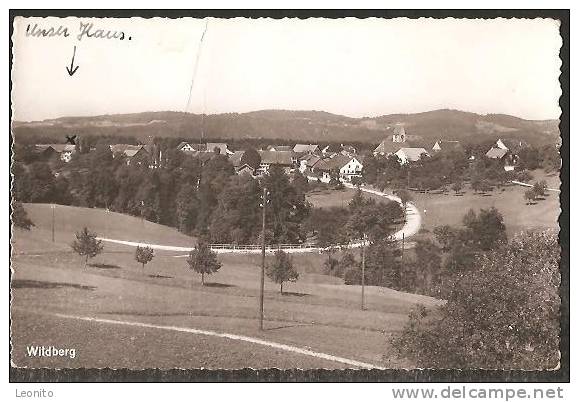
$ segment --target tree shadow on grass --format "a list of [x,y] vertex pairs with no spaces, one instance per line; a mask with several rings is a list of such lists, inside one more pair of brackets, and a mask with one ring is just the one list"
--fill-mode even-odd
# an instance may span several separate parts
[[168,276],[157,274],[149,274],[148,276],[151,278],[169,279],[173,278],[172,276]]
[[205,283],[205,287],[223,288],[226,288],[235,287],[235,285],[219,283]]
[[120,269],[121,267],[117,265],[112,264],[96,263],[90,263],[92,264],[87,264],[91,267],[102,269]]
[[50,282],[30,280],[13,280],[11,284],[12,288],[28,288],[51,289],[56,289],[68,287],[83,290],[89,290],[91,291],[97,288],[94,286],[90,286],[71,283],[55,282]]
[[311,324],[295,323],[297,324],[291,324],[274,327],[266,328],[263,329],[266,331],[270,331],[282,329],[290,328],[307,326],[311,326]]
[[302,297],[309,296],[311,295],[307,293],[293,292],[289,292],[285,291],[280,295],[283,296],[293,296]]

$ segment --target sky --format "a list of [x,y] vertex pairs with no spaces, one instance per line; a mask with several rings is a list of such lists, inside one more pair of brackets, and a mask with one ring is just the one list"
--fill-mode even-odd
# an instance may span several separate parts
[[[413,113],[445,108],[481,113],[504,113],[528,119],[557,119],[560,113],[558,102],[561,91],[558,79],[561,63],[558,55],[561,44],[558,21],[546,19],[391,19],[234,19],[150,19],[18,18],[14,25],[12,85],[13,119],[20,121],[33,121],[60,117],[172,110],[199,113],[245,112],[265,109],[320,110],[353,117],[376,116],[395,113]],[[78,37],[81,23],[93,23],[93,32],[99,29],[125,32],[125,40]],[[62,26],[68,29],[69,37],[39,37],[25,36],[28,24],[45,28]],[[75,65],[80,67],[71,78],[67,72],[76,45]]]

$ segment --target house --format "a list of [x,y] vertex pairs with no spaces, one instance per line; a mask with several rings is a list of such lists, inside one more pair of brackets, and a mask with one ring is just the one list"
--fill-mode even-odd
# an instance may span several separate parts
[[304,174],[312,173],[315,165],[322,160],[322,158],[316,155],[311,154],[307,154],[299,158],[299,166],[298,168],[301,173]]
[[252,178],[255,174],[255,169],[246,163],[244,163],[244,164],[240,166],[235,168],[235,171],[237,175],[243,176],[247,175],[248,176],[252,176]]
[[149,166],[150,159],[150,155],[145,146],[143,145],[119,144],[114,144],[109,146],[114,157],[122,156],[122,157],[126,158],[126,164],[130,165],[139,164],[137,165],[145,164]]
[[437,140],[431,149],[435,152],[457,152],[464,153],[465,151],[459,141],[453,140]]
[[336,154],[333,158],[328,159],[324,159],[315,164],[313,168],[313,172],[320,176],[320,181],[328,183],[331,179],[333,174],[338,176],[340,180],[351,181],[353,177],[361,177],[363,166],[361,162],[356,157],[352,157],[340,154]]
[[229,155],[229,159],[233,166],[237,175],[244,175],[248,174],[253,176],[255,172],[255,168],[251,166],[243,160],[244,154],[245,156],[245,151],[235,151]]
[[293,149],[293,152],[300,155],[307,154],[312,154],[317,153],[321,150],[319,150],[319,146],[315,144],[296,144]]
[[293,153],[290,149],[290,151],[258,151],[261,158],[261,162],[259,167],[256,171],[256,175],[262,175],[267,174],[271,166],[279,166],[283,168],[286,174],[290,173],[294,165],[292,161]]
[[418,161],[424,156],[429,156],[428,152],[424,148],[408,147],[402,147],[398,151],[394,153],[400,160],[401,164],[404,164]]
[[515,168],[519,158],[515,155],[508,149],[502,148],[504,147],[493,146],[485,155],[487,158],[502,161],[505,171],[513,171]]
[[181,142],[177,147],[178,150],[184,152],[190,152],[197,151],[199,150],[197,145],[197,148],[193,145],[187,142]]
[[513,139],[497,139],[495,146],[502,149],[509,151],[514,155],[517,155],[523,148],[528,147],[527,143],[521,140]]
[[340,153],[347,156],[351,156],[356,155],[357,151],[356,148],[350,145],[343,145],[342,143],[342,150]]
[[399,125],[394,128],[394,131],[391,138],[385,138],[375,149],[373,153],[376,157],[377,155],[386,156],[396,153],[402,146],[407,144],[407,135],[405,130],[403,126]]
[[72,156],[76,151],[76,146],[73,144],[36,144],[35,148],[37,152],[47,158],[57,157],[61,160],[66,163],[71,162]]

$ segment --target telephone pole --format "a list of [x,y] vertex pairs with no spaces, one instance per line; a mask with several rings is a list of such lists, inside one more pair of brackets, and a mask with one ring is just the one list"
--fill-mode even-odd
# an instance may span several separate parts
[[52,232],[52,241],[54,244],[55,240],[55,204],[53,204],[51,205],[52,213],[52,226],[51,230]]
[[363,235],[362,250],[362,266],[361,287],[361,310],[365,310],[365,297],[364,293],[365,289],[365,254],[366,238],[366,234]]
[[260,283],[259,310],[259,329],[263,330],[264,304],[264,292],[265,270],[265,239],[266,217],[266,206],[268,202],[267,197],[268,194],[266,186],[263,190],[261,208],[262,206],[262,245],[261,243],[262,249],[261,274]]

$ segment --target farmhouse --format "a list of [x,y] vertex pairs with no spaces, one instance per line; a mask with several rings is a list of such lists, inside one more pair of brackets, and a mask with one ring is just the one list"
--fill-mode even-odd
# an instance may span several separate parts
[[405,164],[418,161],[424,156],[429,156],[428,152],[423,148],[418,148],[409,147],[405,148],[400,148],[395,154],[400,160],[401,164]]
[[332,158],[322,160],[315,164],[313,168],[313,172],[321,175],[321,182],[329,182],[334,174],[339,178],[346,181],[351,181],[353,177],[361,177],[363,166],[361,162],[356,157],[352,157],[340,154],[338,154]]
[[292,151],[258,151],[261,158],[261,162],[259,167],[256,171],[256,175],[263,175],[268,173],[271,166],[278,166],[282,167],[286,174],[290,173],[293,167],[292,156]]
[[513,171],[518,161],[518,157],[511,152],[510,150],[502,148],[497,146],[493,146],[485,155],[489,159],[499,160],[503,162],[505,172],[506,171]]
[[73,155],[76,151],[76,146],[73,144],[38,144],[34,146],[38,153],[44,156],[48,159],[54,157],[58,157],[62,161],[67,163],[71,161]]

